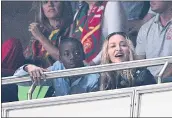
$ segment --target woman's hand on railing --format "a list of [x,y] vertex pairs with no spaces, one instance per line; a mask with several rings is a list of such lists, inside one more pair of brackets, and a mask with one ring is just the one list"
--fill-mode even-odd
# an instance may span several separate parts
[[48,71],[49,70],[33,65],[30,64],[26,66],[25,65],[24,70],[28,72],[32,80],[39,84],[40,84],[40,82],[41,78],[45,78],[46,75],[43,73]]

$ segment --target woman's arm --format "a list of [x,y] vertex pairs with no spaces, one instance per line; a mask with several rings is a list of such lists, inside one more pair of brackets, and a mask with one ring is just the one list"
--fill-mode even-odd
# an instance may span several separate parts
[[100,51],[98,55],[91,61],[90,61],[88,65],[90,66],[99,65],[101,60],[101,56],[102,52]]
[[38,27],[38,23],[34,23],[30,24],[29,28],[29,32],[30,30],[35,39],[39,41],[45,49],[46,51],[47,49],[47,52],[54,58],[52,59],[59,60],[59,52],[58,48],[53,45],[40,31],[40,29]]
[[[49,71],[46,69],[44,69],[31,64],[27,64],[20,67],[20,68],[15,71],[14,76],[24,76],[29,74],[30,78],[35,81],[39,83],[40,85],[40,80],[43,76],[45,79],[45,74],[43,72]],[[29,86],[33,83],[30,82],[26,82],[22,83],[20,83],[17,85]]]

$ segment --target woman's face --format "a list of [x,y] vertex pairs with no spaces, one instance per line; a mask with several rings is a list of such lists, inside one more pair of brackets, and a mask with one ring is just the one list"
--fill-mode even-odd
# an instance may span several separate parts
[[110,59],[112,63],[117,63],[127,61],[129,61],[129,55],[130,51],[129,53],[129,48],[125,38],[121,35],[116,34],[116,35],[111,36],[108,43],[108,54]]
[[44,1],[42,8],[45,16],[49,19],[57,18],[61,16],[62,10],[62,4],[61,6],[62,3],[58,1],[53,1],[47,0],[49,1]]

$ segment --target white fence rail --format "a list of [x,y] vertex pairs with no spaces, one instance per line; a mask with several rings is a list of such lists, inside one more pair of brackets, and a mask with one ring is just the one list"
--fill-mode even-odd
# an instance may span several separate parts
[[[46,72],[47,77],[45,78],[48,79],[52,79],[60,77],[64,77],[76,75],[80,75],[94,73],[107,72],[105,71],[119,70],[131,68],[144,67],[159,65],[164,65],[166,62],[171,63],[172,63],[172,56],[167,56],[169,57],[164,57],[148,59],[132,61],[119,63],[117,64],[111,64],[101,65],[86,67],[70,69],[56,71],[50,72]],[[9,84],[22,82],[31,81],[30,77],[28,75],[26,76],[19,77],[15,76],[7,77],[2,78],[2,84]]]
[[[80,117],[84,116],[87,117],[92,116],[101,117],[106,116],[121,117],[119,116],[126,117],[133,117],[156,116],[167,116],[172,117],[172,113],[170,111],[172,108],[172,101],[171,103],[172,95],[172,83],[163,83],[165,84],[160,84],[144,86],[129,88],[120,89],[107,91],[102,91],[89,93],[85,93],[76,95],[70,95],[58,97],[46,98],[42,99],[21,101],[9,103],[2,103],[2,115],[5,117],[29,117],[36,116],[43,117],[54,116],[59,117],[66,116],[75,117],[79,116]],[[62,70],[59,71],[49,72],[46,73],[48,79],[52,79],[56,78],[76,75],[80,75],[92,73],[98,73],[108,71],[125,69],[132,68],[152,66],[159,65],[167,65],[168,63],[172,63],[172,56],[164,57],[151,59],[139,60],[114,64],[100,65],[96,66],[79,68]],[[14,77],[16,76],[2,78],[2,84],[7,84],[31,81],[28,75],[24,77]]]
[[135,108],[135,112],[133,111],[135,113],[135,117],[172,117],[172,111],[171,113],[172,105],[172,83],[161,84],[153,86],[144,86],[137,88],[135,94],[135,98],[134,100],[136,105]]
[[165,116],[172,117],[171,108],[172,110],[172,101],[171,103],[172,95],[172,83],[164,83],[160,84],[128,88],[112,90],[87,93],[71,95],[64,96],[58,97],[48,98],[32,100],[21,101],[9,103],[2,103],[2,111],[3,117],[40,117],[97,117],[135,117],[152,116],[156,117],[157,116]]
[[[8,103],[3,105],[2,108],[5,109],[5,115],[8,117],[21,117],[25,116],[30,117],[36,116],[41,117],[54,117],[52,116],[61,117],[69,117],[76,116],[80,117],[99,116],[124,116],[129,117],[132,115],[131,112],[133,91],[132,90],[120,91],[107,91],[82,94],[74,95],[63,96],[63,97],[48,98],[36,100],[32,100],[24,101],[13,103]],[[116,111],[116,114],[114,114],[114,111]],[[112,106],[114,107],[109,107]]]

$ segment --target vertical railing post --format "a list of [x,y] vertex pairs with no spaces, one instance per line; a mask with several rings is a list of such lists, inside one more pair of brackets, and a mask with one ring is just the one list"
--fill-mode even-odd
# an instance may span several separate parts
[[168,60],[164,65],[163,67],[158,75],[158,83],[159,85],[162,81],[162,76],[168,65],[168,63],[169,65]]
[[29,90],[27,94],[28,101],[29,100],[33,99],[32,98],[32,95],[36,87],[36,82],[34,81]]

